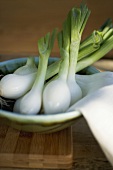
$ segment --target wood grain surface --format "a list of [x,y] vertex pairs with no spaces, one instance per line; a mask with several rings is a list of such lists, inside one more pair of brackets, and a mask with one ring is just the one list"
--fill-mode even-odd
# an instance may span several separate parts
[[[80,4],[80,0],[37,0],[0,0],[0,61],[8,60],[9,59],[19,57],[23,57],[29,55],[38,55],[37,46],[37,41],[41,36],[50,31],[55,27],[61,28],[62,21],[63,21],[67,13],[72,6],[76,4]],[[73,165],[72,170],[113,170],[110,164],[105,157],[100,147],[94,138],[84,118],[80,118],[72,127],[73,131],[72,135],[73,137]],[[106,1],[104,0],[87,0],[88,7],[90,8],[92,12],[83,35],[83,38],[87,36],[95,29],[99,28],[105,20],[109,17],[113,19],[113,0]],[[51,56],[59,56],[59,52],[58,47],[56,42]],[[9,143],[7,148],[7,152],[10,152],[11,148],[16,145],[16,139],[14,143]],[[8,131],[10,135],[6,136],[6,142],[7,138],[11,138],[11,134],[10,129],[5,129],[2,134],[3,136]],[[21,135],[19,141],[20,142],[24,142],[24,147],[26,141]],[[16,152],[21,151],[23,147],[21,144],[21,147],[17,147]],[[112,58],[113,54],[113,51],[106,56]],[[2,170],[12,170],[12,168],[0,168]],[[102,69],[106,70],[106,63],[105,61]],[[20,134],[14,134],[14,140]],[[27,145],[31,145],[29,139],[27,141]],[[113,63],[113,59],[107,62]],[[32,151],[35,152],[35,148],[32,148]],[[5,143],[3,147],[4,148],[0,148],[0,149],[4,150]],[[109,68],[109,64],[107,66],[107,71]],[[0,147],[2,141],[0,139]],[[19,168],[15,168],[15,170],[19,170]],[[102,64],[100,62],[99,66]],[[24,150],[25,149],[27,151],[25,146]],[[112,64],[111,69],[112,71]]]
[[[73,159],[73,151],[72,132],[72,128],[70,127],[63,130],[59,132],[48,134],[42,134],[26,132],[17,130],[2,124],[0,127],[0,168],[6,167],[15,168],[41,168],[62,169],[69,169],[72,167]],[[0,121],[2,121],[1,118]]]
[[[113,170],[113,168],[107,160],[104,155],[100,147],[94,138],[86,122],[82,116],[72,127],[73,133],[72,132],[73,140],[73,162],[71,170]],[[16,147],[15,153],[23,153],[23,151],[27,153],[28,149],[26,149],[26,146],[30,145],[31,138],[32,134],[30,132],[28,136],[28,133],[17,133],[17,131],[13,130],[10,128],[2,127],[1,131],[2,131],[0,138],[0,146],[3,146],[3,148],[0,148],[0,150],[5,151],[7,150],[7,153],[11,153],[9,152],[14,151],[15,145]],[[18,160],[19,161],[17,165],[17,166],[21,166],[21,163],[24,163],[25,167],[21,169],[17,167],[18,168],[13,168],[15,170],[31,170],[31,168],[26,168],[26,165],[29,162],[25,162],[29,159],[25,153],[25,158],[21,160],[21,156],[20,154],[20,158],[15,156],[15,159],[13,156],[12,160],[16,159],[15,160],[15,162],[16,164]],[[35,155],[36,151],[34,148],[39,146],[38,145],[43,138],[40,137],[40,140],[37,140],[36,136],[36,134],[33,134],[32,140],[33,144],[35,139],[36,139],[36,141],[35,141],[37,145],[33,146],[32,144],[31,152]],[[18,139],[17,137],[19,136],[19,141],[15,140],[13,144],[11,143],[7,143],[7,137],[8,139],[10,135],[10,140],[14,135],[14,139]],[[0,170],[12,170],[12,168],[6,168],[1,167]],[[8,161],[11,161],[11,156],[10,154],[9,160],[5,160],[7,166]],[[36,157],[33,165],[37,166],[36,161],[36,159],[40,160]],[[40,170],[44,167],[40,168],[33,168],[33,170]],[[3,159],[0,159],[1,161],[4,160],[0,151],[1,156],[0,157]],[[40,152],[42,152],[42,148],[39,148]],[[49,170],[52,168],[46,168],[48,169],[43,169],[45,170]],[[7,145],[8,146],[4,148],[5,145]],[[61,168],[56,167],[60,170]],[[13,136],[10,134],[13,133]],[[51,138],[51,135],[48,137]],[[5,141],[4,139],[4,135],[5,137]],[[64,148],[64,150],[66,149],[68,148]],[[8,135],[5,136],[5,134],[6,134]],[[4,144],[3,145],[3,140],[4,142]],[[47,145],[46,150],[48,147]],[[14,144],[17,143],[17,145]],[[7,132],[8,129],[8,134]]]

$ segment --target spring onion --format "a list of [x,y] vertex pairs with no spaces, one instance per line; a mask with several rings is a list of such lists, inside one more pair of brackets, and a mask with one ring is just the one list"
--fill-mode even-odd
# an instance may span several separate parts
[[113,49],[113,35],[105,41],[101,46],[100,49],[93,53],[89,56],[88,56],[85,58],[84,58],[78,62],[76,69],[76,72],[78,72],[83,69],[90,65],[91,65],[95,62],[100,59],[110,51]]
[[23,114],[31,114],[35,115],[35,114],[39,113],[40,109],[41,109],[42,101],[42,95],[43,89],[45,78],[48,63],[48,59],[51,53],[51,51],[53,47],[54,42],[56,33],[56,29],[55,29],[52,34],[51,36],[50,33],[46,34],[45,36],[38,40],[38,48],[40,56],[39,58],[39,62],[38,69],[35,81],[30,91],[22,97],[15,102],[14,109],[15,112],[19,112],[18,111]]
[[32,73],[32,74],[25,75],[9,74],[8,74],[1,79],[0,84],[0,96],[10,99],[16,99],[20,97],[30,90],[30,89],[32,86],[36,76],[36,73]]
[[25,65],[20,67],[16,70],[15,69],[14,74],[23,75],[34,73],[37,71],[37,68],[35,64],[35,59],[32,57],[28,57],[27,61]]
[[[18,70],[17,68],[13,74],[9,74],[3,77],[0,82],[0,96],[10,99],[16,99],[20,97],[30,90],[30,89],[32,86],[36,76],[37,66],[36,68],[35,62],[33,57],[28,57],[27,61],[25,65],[18,68]],[[7,86],[8,84],[8,88]]]
[[80,44],[82,33],[84,29],[86,23],[90,14],[90,12],[86,6],[87,5],[82,5],[81,8],[73,8],[71,11],[71,18],[70,16],[71,22],[71,29],[70,42],[69,59],[69,68],[67,82],[70,90],[71,96],[71,101],[70,105],[74,104],[76,102],[82,98],[82,93],[81,89],[77,83],[75,77],[75,69],[77,64],[78,54]]
[[69,53],[67,51],[69,48],[69,31],[67,21],[65,21],[64,24],[63,31],[61,31],[58,35],[58,42],[60,49],[60,54],[62,58],[58,75],[57,79],[54,80],[47,84],[44,90],[43,95],[43,103],[44,113],[46,114],[50,114],[61,113],[66,111],[70,104],[71,98],[70,91],[67,84],[67,79],[69,63]]
[[84,46],[85,47],[82,47],[82,43],[80,46],[78,56],[78,60],[77,61],[81,60],[83,58],[87,57],[88,55],[92,55],[91,54],[99,49],[102,42],[103,41],[102,32],[96,31],[94,31],[92,35],[92,43],[89,44]]
[[[103,72],[99,73],[101,72],[95,74],[89,75],[80,75],[76,74],[75,77],[76,75],[76,80],[80,87],[81,87],[82,91],[83,97],[97,90],[98,89],[108,85],[113,84],[113,76],[112,72],[106,71],[107,72]],[[86,85],[87,83],[87,87]]]

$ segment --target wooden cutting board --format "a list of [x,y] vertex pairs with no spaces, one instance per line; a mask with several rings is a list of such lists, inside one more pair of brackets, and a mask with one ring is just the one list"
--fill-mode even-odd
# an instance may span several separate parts
[[4,125],[0,125],[0,168],[3,167],[7,167],[12,168],[10,167],[25,168],[41,168],[62,169],[68,169],[72,167],[73,157],[73,151],[72,132],[71,127],[70,127],[66,129],[55,133],[49,134],[42,134],[25,132],[19,131],[12,128]]

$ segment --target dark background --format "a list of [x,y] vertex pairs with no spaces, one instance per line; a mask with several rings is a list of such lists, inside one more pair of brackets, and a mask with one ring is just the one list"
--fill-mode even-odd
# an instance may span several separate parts
[[[57,27],[60,29],[63,21],[65,18],[68,12],[74,5],[78,6],[81,2],[81,0],[0,0],[0,61],[7,59],[9,55],[11,57],[9,58],[22,57],[28,55],[38,55],[37,44],[37,40],[42,36],[48,32],[53,30],[53,28]],[[98,29],[104,22],[107,18],[112,18],[113,20],[113,0],[87,0],[86,2],[88,6],[91,11],[91,14],[82,37],[83,38],[89,35],[94,29]],[[59,56],[59,52],[58,47],[56,42],[54,48],[52,52],[52,56]],[[113,51],[106,56],[108,57],[112,57]]]

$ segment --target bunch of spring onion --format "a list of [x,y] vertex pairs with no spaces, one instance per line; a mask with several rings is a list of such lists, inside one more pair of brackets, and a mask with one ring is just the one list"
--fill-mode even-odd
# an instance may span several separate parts
[[61,61],[59,70],[58,74],[58,77],[47,85],[44,90],[43,97],[44,112],[47,114],[51,114],[65,112],[68,108],[68,107],[76,102],[82,98],[82,93],[81,89],[77,83],[76,84],[75,75],[75,70],[77,63],[78,54],[80,42],[81,40],[81,36],[84,29],[90,13],[86,5],[83,5],[79,8],[72,8],[63,24],[63,29],[58,35],[58,40],[61,58],[62,58],[62,63]]
[[[113,26],[112,21],[113,20],[109,19],[98,29],[100,30],[94,30],[89,37],[88,37],[83,41],[80,44],[79,52],[78,55],[77,64],[75,72],[78,72],[82,70],[88,66],[92,65],[92,64],[100,59],[104,56],[110,51],[113,49]],[[61,61],[59,58],[59,61],[57,61],[50,65],[48,68],[46,76],[46,79],[48,79],[50,78],[58,73]]]
[[[90,54],[92,57],[95,56],[95,52],[98,52],[100,55],[95,58],[101,57],[101,53],[103,53],[99,51],[99,49],[103,50],[102,48],[103,43],[107,42],[106,43],[104,47],[109,45],[109,49],[113,48],[113,47],[112,43],[113,39],[110,39],[112,36],[113,31],[112,26],[111,20],[109,20],[103,25],[99,31],[94,31],[91,36],[90,36],[84,41],[81,44],[80,49],[79,47],[81,39],[82,32],[85,25],[82,23],[81,25],[79,21],[83,22],[83,16],[86,23],[87,19],[89,14],[86,6],[83,6],[78,10],[73,8],[69,14],[66,21],[64,23],[65,28],[66,26],[66,22],[68,22],[68,28],[70,24],[70,36],[69,33],[69,27],[66,35],[64,40],[63,34],[64,35],[65,35],[64,28],[63,30],[60,34],[59,42],[59,46],[61,53],[62,60],[63,60],[67,57],[67,53],[69,57],[69,66],[67,78],[67,82],[65,77],[65,79],[66,83],[64,84],[68,85],[70,92],[71,96],[70,103],[69,105],[69,99],[67,105],[67,100],[64,98],[68,95],[64,94],[63,87],[61,87],[61,84],[59,89],[59,85],[62,81],[61,80],[61,74],[59,77],[59,73],[61,73],[62,61],[55,62],[57,66],[58,62],[60,63],[57,80],[53,81],[47,85],[47,86],[44,91],[44,105],[45,113],[56,113],[63,112],[70,105],[72,105],[82,98],[82,92],[79,86],[76,82],[75,75],[76,70],[80,67],[84,67],[84,65],[89,64],[88,61],[92,63],[92,58],[90,58]],[[79,61],[80,60],[81,65],[77,68],[77,60]],[[50,87],[54,85],[54,89],[56,89],[55,91]],[[61,49],[65,50],[65,53],[61,51],[63,50]],[[55,98],[55,96],[58,96],[58,99]],[[67,69],[68,67],[68,62],[66,67]],[[64,103],[63,104],[62,99],[64,99]],[[107,52],[107,48],[106,50],[103,52]],[[86,18],[85,17],[85,11],[86,13]],[[53,105],[55,106],[53,110]],[[87,61],[86,63],[83,61]],[[54,62],[53,66],[55,66]],[[52,68],[51,64],[50,68]],[[56,83],[60,81],[60,83]],[[69,21],[70,18],[70,23]],[[79,55],[78,53],[79,50]]]
[[[48,34],[44,37],[41,38],[38,42],[38,46],[40,57],[39,55],[39,59],[38,72],[32,57],[28,58],[26,65],[21,67],[12,74],[9,74],[3,77],[0,82],[0,96],[2,96],[11,99],[17,99],[14,106],[14,112],[20,112],[26,114],[37,114],[41,108],[42,104],[42,95],[43,97],[43,106],[46,113],[55,113],[64,112],[68,109],[68,107],[74,103],[82,97],[83,93],[81,89],[77,83],[76,84],[75,73],[92,64],[101,58],[110,51],[113,47],[113,30],[112,23],[110,19],[106,21],[100,29],[95,31],[87,38],[81,43],[81,36],[85,26],[90,13],[86,5],[82,4],[79,8],[72,8],[63,24],[63,29],[58,34],[58,42],[60,51],[61,59],[60,59],[47,67],[48,59],[54,44],[56,30],[53,31],[52,35]],[[43,91],[45,80],[55,76],[55,83],[52,81],[47,85],[45,87],[44,91]],[[61,97],[61,96],[57,98],[58,94],[63,94],[64,92],[67,94]],[[50,90],[54,89],[54,93],[49,93],[48,87]],[[35,101],[38,106],[34,107],[34,101]],[[49,102],[49,98],[51,97],[52,101]],[[57,86],[58,91],[55,90],[56,86]],[[54,112],[53,111],[53,103],[54,105]],[[58,75],[56,80],[56,74]],[[61,88],[61,86],[64,87],[66,88]],[[39,97],[39,101],[38,99],[37,95]],[[56,102],[56,107],[54,103]],[[46,104],[48,102],[50,103]],[[31,105],[28,104],[31,103]],[[54,102],[53,101],[54,97]]]

